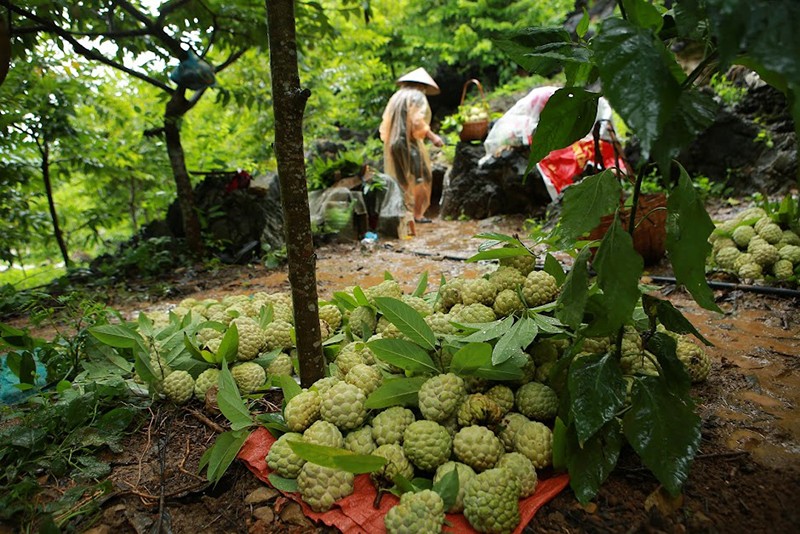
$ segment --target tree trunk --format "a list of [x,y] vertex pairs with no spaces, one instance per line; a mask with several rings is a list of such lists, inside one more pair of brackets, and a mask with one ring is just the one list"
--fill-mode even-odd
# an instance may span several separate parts
[[324,376],[324,360],[321,339],[316,281],[316,258],[312,238],[304,158],[302,124],[305,105],[310,94],[307,89],[301,91],[298,69],[293,0],[266,0],[268,25],[273,102],[275,121],[275,144],[287,247],[289,274],[292,294],[301,383],[305,388]]
[[176,90],[172,95],[171,99],[167,102],[164,120],[164,127],[166,143],[171,167],[176,186],[178,200],[181,211],[184,232],[189,250],[197,257],[202,257],[204,253],[204,248],[199,220],[195,208],[192,188],[185,162],[185,159],[180,137],[180,121],[185,114],[193,105],[185,99],[184,90]]
[[60,227],[54,201],[50,174],[49,151],[49,144],[45,141],[42,146],[41,154],[42,158],[41,167],[43,180],[45,188],[51,219],[53,224],[54,234],[56,240],[66,267],[71,267],[71,262],[63,236]]

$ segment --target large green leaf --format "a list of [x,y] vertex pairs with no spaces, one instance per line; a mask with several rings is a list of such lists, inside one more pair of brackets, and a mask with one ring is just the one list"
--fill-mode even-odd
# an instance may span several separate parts
[[656,34],[661,30],[664,21],[657,8],[652,4],[644,0],[622,0],[624,5],[628,20],[640,27],[652,29]]
[[436,338],[434,333],[421,315],[413,308],[400,300],[388,297],[376,297],[375,301],[379,309],[386,319],[398,328],[398,330],[419,345],[428,350],[433,350],[436,345]]
[[298,441],[288,440],[287,442],[294,453],[309,462],[334,469],[340,469],[354,474],[369,473],[378,470],[386,464],[386,459],[379,456],[356,454],[346,449],[326,446]]
[[526,316],[523,316],[511,327],[509,331],[500,338],[495,345],[492,354],[492,365],[497,366],[516,356],[523,356],[525,348],[531,344],[537,335],[539,330],[535,322]]
[[368,342],[367,345],[373,352],[377,358],[385,362],[392,364],[409,372],[426,374],[438,374],[438,369],[429,354],[417,344],[401,339],[380,339]]
[[563,284],[557,301],[556,316],[561,322],[576,331],[583,320],[588,298],[589,278],[588,264],[591,254],[591,250],[588,246],[583,248],[575,259],[572,267]]
[[531,143],[531,150],[529,158],[529,169],[552,151],[566,147],[590,133],[596,118],[599,95],[576,87],[566,87],[555,91],[541,111],[540,120],[535,130]]
[[252,418],[240,394],[237,386],[226,364],[224,362],[218,379],[219,383],[219,388],[217,400],[221,412],[231,423],[231,429],[235,431],[245,428],[253,424]]
[[[460,339],[460,341],[467,343],[474,342],[481,342],[494,340],[499,338],[508,332],[512,327],[515,320],[513,316],[509,316],[504,319],[489,323],[484,323],[480,324],[481,328]],[[461,325],[469,327],[471,325]]]
[[456,501],[459,491],[460,483],[458,475],[458,469],[453,468],[433,484],[432,489],[441,497],[444,504],[445,510],[449,509]]
[[634,250],[632,237],[623,228],[617,215],[603,239],[595,257],[594,266],[597,272],[597,284],[603,292],[602,297],[603,313],[594,317],[587,330],[586,335],[591,336],[608,334],[618,329],[628,321],[641,295],[638,282],[643,270],[643,258]]
[[399,378],[386,381],[368,396],[365,404],[368,409],[381,409],[394,406],[417,406],[418,402],[418,393],[421,386],[429,377],[413,377],[411,378]]
[[583,446],[599,429],[614,418],[625,402],[626,392],[626,383],[622,375],[617,358],[610,354],[593,354],[572,360],[568,377],[568,385],[571,401],[571,414],[579,445]]
[[639,377],[634,382],[631,407],[623,419],[623,431],[628,441],[646,465],[666,489],[673,495],[678,494],[689,475],[690,468],[699,446],[701,437],[700,428],[701,422],[694,409],[694,405],[688,393],[679,394],[672,390],[667,382],[656,377]]
[[691,381],[684,366],[678,358],[676,353],[677,343],[671,336],[660,332],[653,335],[648,339],[646,347],[648,351],[655,355],[661,369],[660,377],[665,381],[673,392],[680,394],[688,394],[691,385]]
[[201,458],[199,464],[199,468],[202,469],[207,466],[207,478],[210,482],[217,483],[222,477],[239,452],[244,443],[251,433],[243,430],[237,431],[230,431],[220,434],[215,441],[213,446],[206,451]]
[[536,73],[544,76],[549,75],[565,63],[583,64],[588,62],[590,55],[588,50],[572,42],[569,33],[561,28],[527,28],[523,30],[504,35],[500,38],[493,39],[494,46],[503,51],[514,61],[529,73]]
[[525,247],[519,246],[507,246],[505,247],[501,247],[480,251],[466,260],[468,262],[473,262],[505,258],[530,255],[530,252]]
[[237,357],[239,341],[238,329],[235,323],[232,323],[226,331],[219,346],[215,355],[217,363],[222,361],[231,362],[235,361]]
[[692,334],[708,346],[713,346],[692,324],[670,301],[663,299],[659,299],[650,295],[642,295],[644,310],[653,310],[655,315],[667,330],[680,334]]
[[570,485],[580,503],[585,504],[595,497],[600,487],[613,470],[616,465],[623,442],[619,424],[616,419],[612,419],[601,428],[587,441],[581,446],[573,426],[567,427],[559,418],[555,424],[553,440],[554,456],[554,466],[557,461],[568,469],[570,477]]
[[553,255],[548,252],[545,256],[545,262],[544,260],[543,270],[555,278],[559,286],[563,285],[566,279],[567,275],[558,260]]
[[653,159],[657,162],[665,177],[669,176],[670,163],[672,159],[678,156],[681,150],[697,136],[712,124],[716,116],[719,106],[712,96],[693,89],[682,91],[672,115],[667,122],[653,145],[652,152]]
[[667,203],[666,246],[677,282],[683,284],[700,306],[713,311],[721,311],[714,301],[714,296],[705,279],[705,260],[711,250],[711,245],[708,241],[708,237],[715,227],[696,192],[686,171],[681,166],[678,185],[670,192]]
[[117,348],[132,348],[142,341],[139,333],[126,325],[101,325],[88,328],[89,332],[100,341],[110,346]]
[[475,376],[492,380],[519,380],[523,375],[521,367],[524,360],[512,358],[498,365],[492,363],[493,346],[487,343],[469,343],[460,349],[454,354],[449,368],[451,372],[465,376]]
[[576,239],[598,226],[602,217],[613,212],[619,205],[621,194],[621,185],[612,171],[604,171],[598,174],[588,177],[576,184],[572,185],[565,190],[562,205],[562,212],[558,226],[555,231],[562,245],[566,247],[571,246]]
[[273,383],[280,387],[283,393],[284,402],[287,403],[294,397],[301,393],[302,389],[292,376],[284,375],[272,376]]
[[667,62],[668,55],[662,42],[657,40],[652,31],[640,28],[627,21],[617,18],[609,18],[603,22],[601,30],[593,40],[594,57],[599,70],[604,92],[612,107],[635,133],[641,144],[643,158],[648,159],[652,146],[673,114],[680,94],[680,86],[671,69],[672,65]]

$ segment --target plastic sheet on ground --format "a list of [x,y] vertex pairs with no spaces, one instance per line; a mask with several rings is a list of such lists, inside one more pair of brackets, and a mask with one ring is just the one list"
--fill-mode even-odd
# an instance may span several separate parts
[[[382,497],[380,509],[376,509],[372,506],[376,496],[376,490],[368,475],[356,475],[354,493],[336,502],[331,510],[321,513],[314,512],[301,498],[297,493],[284,494],[300,504],[306,516],[315,521],[336,527],[345,534],[378,534],[386,532],[384,525],[384,517],[388,510],[398,502],[398,498],[388,493]],[[266,456],[276,439],[264,428],[259,428],[250,435],[237,456],[260,480],[271,486],[268,477],[271,471],[266,463]],[[563,474],[540,480],[535,493],[530,497],[520,500],[521,521],[514,533],[519,534],[542,506],[559,494],[569,483],[568,475]],[[447,520],[451,526],[444,526],[444,532],[465,533],[476,533],[462,514],[447,514]]]

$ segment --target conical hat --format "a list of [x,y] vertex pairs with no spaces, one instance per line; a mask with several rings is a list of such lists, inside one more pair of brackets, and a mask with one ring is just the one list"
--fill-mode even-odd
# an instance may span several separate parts
[[398,86],[403,82],[409,82],[422,84],[428,87],[423,91],[429,95],[436,95],[440,93],[440,88],[424,68],[418,68],[402,76],[397,81]]

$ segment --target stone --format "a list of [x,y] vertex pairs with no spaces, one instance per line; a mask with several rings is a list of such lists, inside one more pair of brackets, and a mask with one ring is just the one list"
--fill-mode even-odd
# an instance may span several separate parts
[[278,491],[274,489],[266,487],[259,487],[247,495],[243,501],[247,504],[259,504],[267,502],[273,499],[278,495]]

